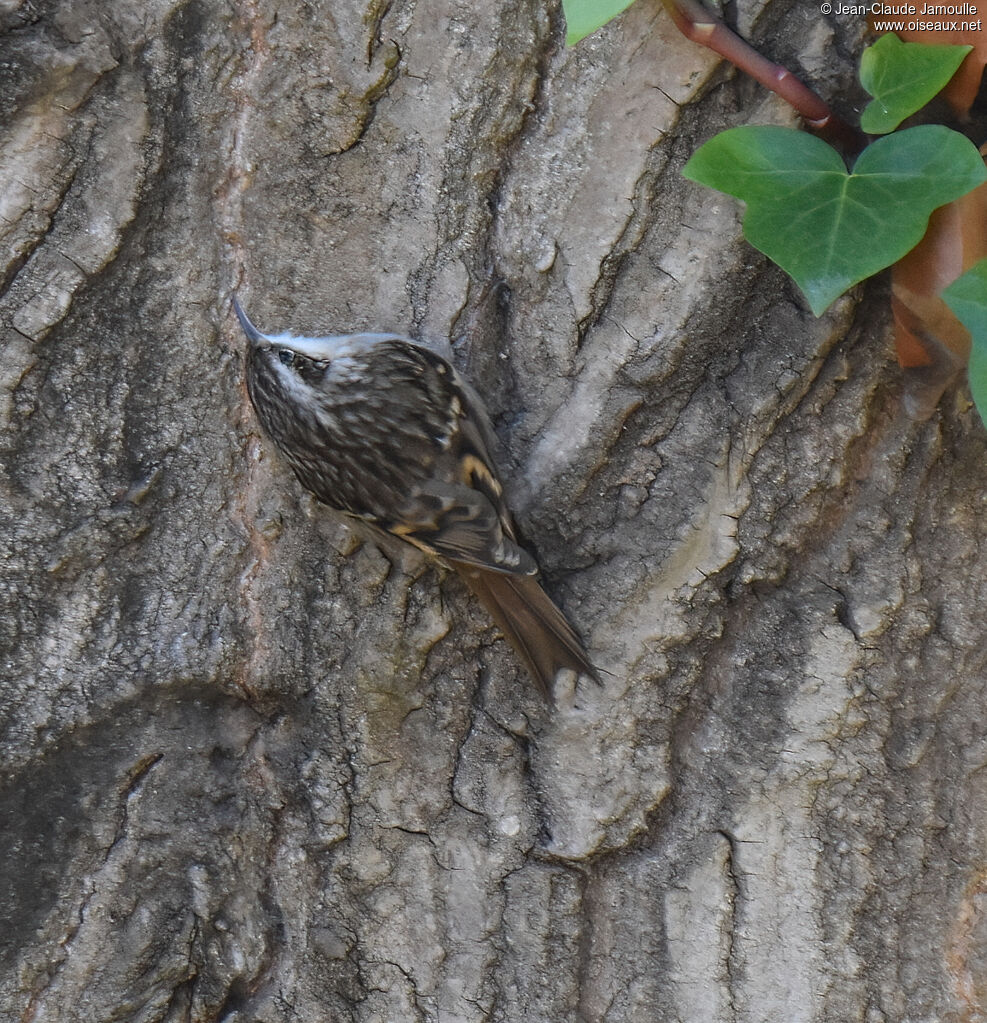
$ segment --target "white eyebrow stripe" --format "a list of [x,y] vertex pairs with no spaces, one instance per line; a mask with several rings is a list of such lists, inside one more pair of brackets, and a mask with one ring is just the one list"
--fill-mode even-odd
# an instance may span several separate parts
[[316,361],[329,360],[348,354],[355,349],[363,349],[375,343],[394,339],[405,340],[398,335],[382,333],[378,334],[363,333],[348,335],[340,335],[318,338],[299,337],[288,334],[267,335],[267,339],[273,346],[291,350]]

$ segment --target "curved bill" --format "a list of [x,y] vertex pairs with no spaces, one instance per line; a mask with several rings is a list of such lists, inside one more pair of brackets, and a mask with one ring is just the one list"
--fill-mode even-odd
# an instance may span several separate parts
[[233,308],[246,335],[252,344],[259,344],[268,340],[266,336],[255,327],[240,305],[235,294],[232,299]]

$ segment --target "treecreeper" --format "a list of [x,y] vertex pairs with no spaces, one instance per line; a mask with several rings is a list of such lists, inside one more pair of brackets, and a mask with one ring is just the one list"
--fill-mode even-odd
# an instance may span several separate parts
[[563,668],[599,681],[599,675],[572,626],[539,585],[535,559],[518,543],[494,459],[491,428],[484,406],[473,389],[447,360],[421,343],[400,335],[364,333],[313,338],[264,334],[253,325],[234,296],[233,307],[249,342],[246,363],[247,390],[259,421],[304,486],[320,502],[415,547],[456,570],[487,609],[530,672],[541,694],[551,702],[553,682]]

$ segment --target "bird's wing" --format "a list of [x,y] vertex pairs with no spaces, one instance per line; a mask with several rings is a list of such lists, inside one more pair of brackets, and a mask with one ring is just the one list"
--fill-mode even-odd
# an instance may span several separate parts
[[417,402],[405,397],[401,405],[418,413],[378,442],[392,450],[387,462],[403,467],[406,486],[395,515],[379,525],[432,554],[503,573],[527,575],[538,571],[534,559],[515,542],[511,519],[491,452],[492,432],[481,401],[447,361],[427,347],[396,337],[377,349],[377,358],[389,361],[387,376],[397,386],[419,389],[423,392]]
[[505,531],[499,514],[483,492],[467,485],[429,480],[414,489],[396,517],[398,521],[386,524],[388,531],[430,553],[441,557],[507,574],[531,575],[538,571],[533,558]]

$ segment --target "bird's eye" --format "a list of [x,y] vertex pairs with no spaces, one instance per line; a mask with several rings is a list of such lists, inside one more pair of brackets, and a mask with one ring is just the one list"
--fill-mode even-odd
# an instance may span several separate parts
[[292,351],[285,349],[281,349],[278,353],[278,357],[282,364],[286,366],[291,367],[293,364],[295,356]]

